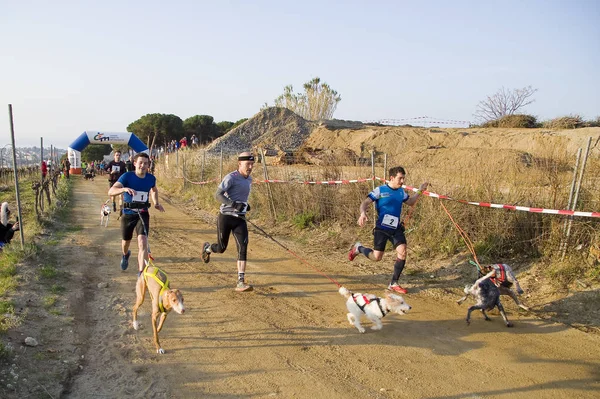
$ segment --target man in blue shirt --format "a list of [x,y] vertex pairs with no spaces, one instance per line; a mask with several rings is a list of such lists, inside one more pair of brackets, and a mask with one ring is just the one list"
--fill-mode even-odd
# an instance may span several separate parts
[[138,249],[138,273],[142,272],[145,265],[144,261],[148,259],[148,244],[147,237],[149,233],[149,215],[150,199],[158,211],[165,212],[159,201],[155,175],[148,173],[149,163],[149,156],[145,153],[139,153],[134,156],[133,164],[136,171],[123,174],[107,193],[112,196],[123,194],[124,207],[121,219],[122,249],[121,269],[126,271],[131,252],[129,248],[134,229],[137,233]]
[[368,194],[368,197],[360,204],[360,215],[357,222],[362,228],[368,220],[367,211],[371,203],[375,202],[378,219],[373,231],[374,239],[374,249],[365,247],[359,242],[355,243],[350,250],[348,257],[351,262],[360,252],[370,260],[378,262],[383,258],[385,247],[389,239],[398,255],[394,265],[394,272],[388,288],[397,293],[405,294],[407,290],[398,285],[398,280],[405,266],[407,250],[407,243],[400,217],[403,203],[411,206],[415,204],[421,192],[428,187],[428,182],[423,183],[415,195],[410,196],[402,189],[406,173],[403,167],[399,166],[389,169],[389,180],[387,184],[376,188]]

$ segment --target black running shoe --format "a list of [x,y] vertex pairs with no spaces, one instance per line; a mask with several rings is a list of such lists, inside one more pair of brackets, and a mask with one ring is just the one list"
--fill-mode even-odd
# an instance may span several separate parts
[[207,252],[208,248],[209,250],[211,245],[208,241],[203,244],[203,248],[201,256],[204,263],[209,263],[210,259],[210,252]]

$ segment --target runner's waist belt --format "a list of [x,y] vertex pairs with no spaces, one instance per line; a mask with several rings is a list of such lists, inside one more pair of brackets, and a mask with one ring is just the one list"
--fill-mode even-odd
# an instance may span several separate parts
[[124,202],[124,208],[131,209],[142,209],[147,208],[151,205],[150,204],[149,202]]

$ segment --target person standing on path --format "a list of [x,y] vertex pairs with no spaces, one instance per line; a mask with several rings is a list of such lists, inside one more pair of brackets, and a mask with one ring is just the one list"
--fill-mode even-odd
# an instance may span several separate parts
[[248,202],[252,181],[251,174],[255,158],[250,152],[243,152],[238,155],[238,169],[226,175],[216,190],[215,198],[221,203],[217,223],[217,242],[211,245],[208,241],[204,243],[201,256],[205,264],[209,262],[211,253],[224,253],[228,245],[231,232],[236,240],[238,254],[237,261],[238,280],[235,290],[240,292],[253,290],[252,286],[245,282],[245,272],[247,260],[248,230],[245,215],[250,209]]
[[155,176],[148,173],[149,163],[149,156],[145,153],[138,153],[134,157],[135,172],[128,172],[122,175],[116,183],[109,189],[108,194],[112,196],[123,194],[124,204],[123,215],[121,219],[122,247],[122,257],[120,266],[123,271],[128,268],[128,261],[131,253],[129,249],[134,229],[137,233],[138,249],[138,273],[142,273],[148,258],[148,243],[147,238],[149,233],[150,223],[149,215],[150,199],[154,205],[161,213],[165,210],[159,202]]
[[68,161],[68,157],[65,157],[62,162],[63,171],[67,179],[71,178],[70,177],[70,169],[71,165],[69,159]]
[[[121,151],[114,151],[114,159],[106,165],[105,169],[109,174],[108,180],[109,182],[109,188],[113,186],[123,174],[127,172],[125,163],[121,159]],[[113,207],[113,212],[116,212],[116,207],[115,196],[111,196],[112,203]]]
[[351,247],[348,257],[351,262],[360,253],[372,261],[379,262],[383,257],[386,245],[389,239],[396,251],[397,258],[394,264],[394,271],[388,289],[398,293],[406,294],[407,290],[401,287],[398,283],[399,278],[405,266],[407,251],[407,243],[404,231],[404,227],[400,220],[403,203],[411,206],[416,203],[421,192],[428,187],[428,182],[424,182],[414,196],[410,196],[402,189],[406,173],[403,167],[397,166],[389,169],[389,180],[387,184],[378,187],[369,193],[367,198],[360,204],[360,215],[358,219],[359,226],[363,227],[368,220],[367,213],[368,207],[374,202],[376,203],[377,219],[376,225],[373,231],[374,239],[374,249],[368,248],[357,242]]

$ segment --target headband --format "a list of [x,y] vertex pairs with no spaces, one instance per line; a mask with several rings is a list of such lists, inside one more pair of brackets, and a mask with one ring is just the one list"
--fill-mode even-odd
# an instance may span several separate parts
[[254,161],[255,159],[253,155],[248,155],[250,156],[238,156],[238,161]]

